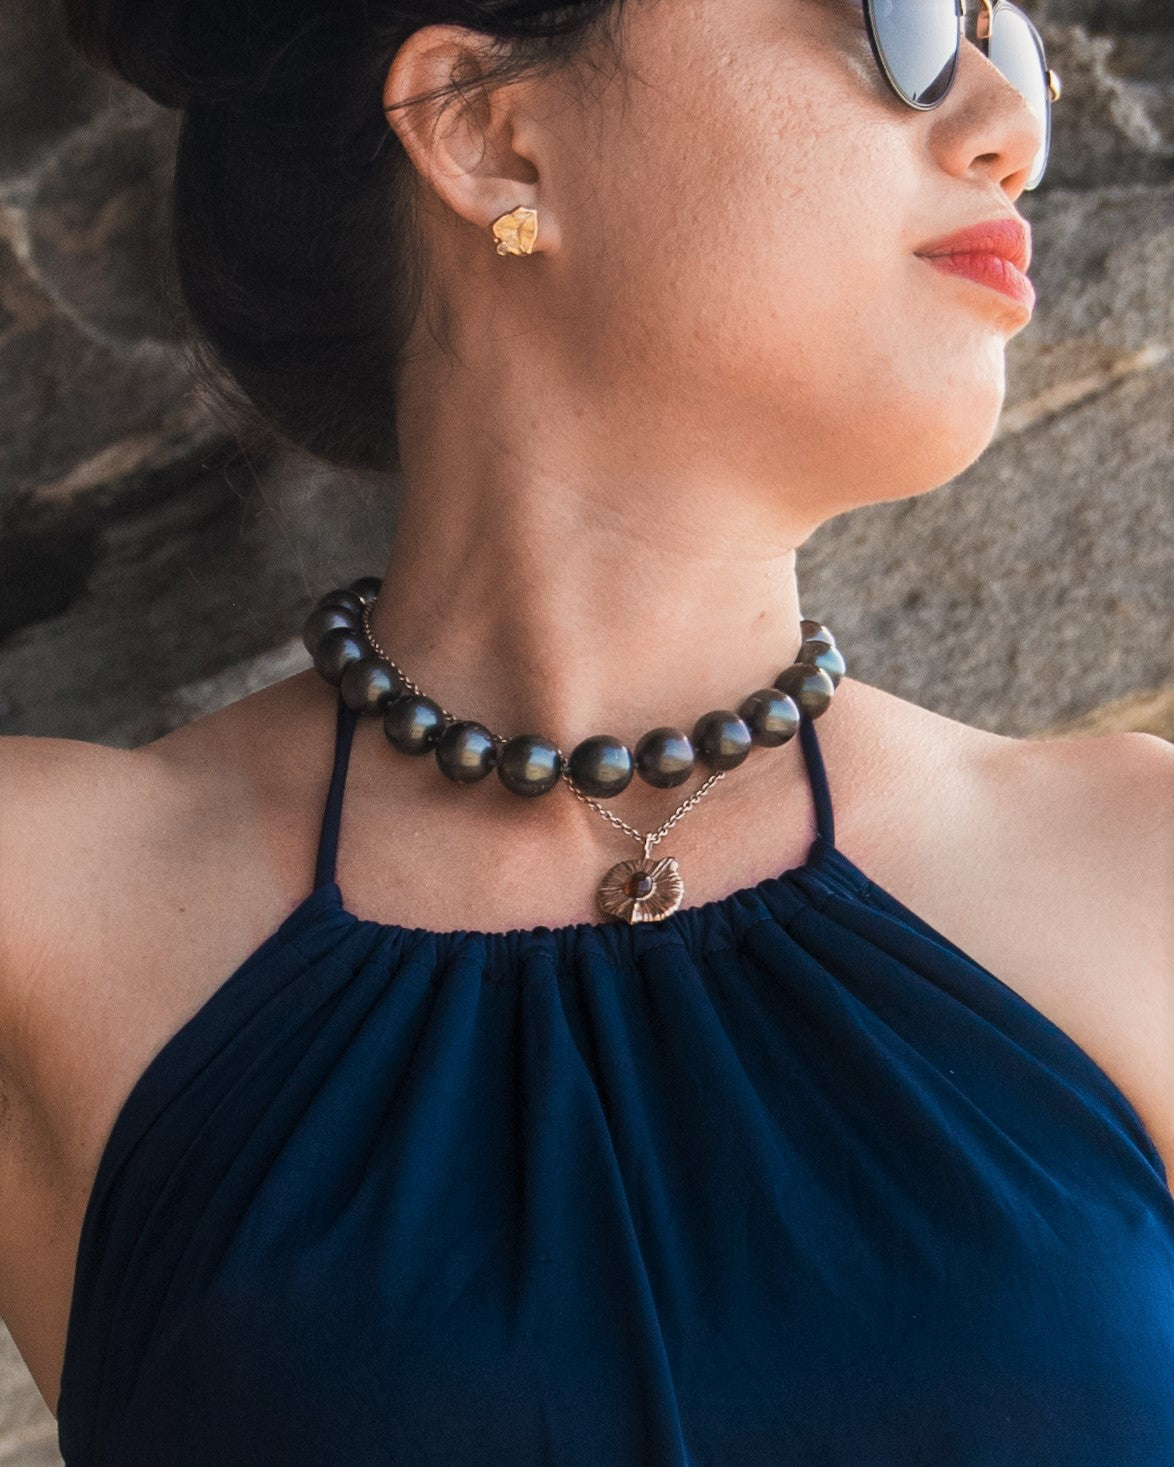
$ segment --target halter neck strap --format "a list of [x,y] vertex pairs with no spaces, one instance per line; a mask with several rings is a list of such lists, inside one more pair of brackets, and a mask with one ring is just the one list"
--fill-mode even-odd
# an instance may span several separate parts
[[[351,710],[343,699],[340,691],[337,698],[334,761],[320,829],[314,884],[315,889],[335,880],[336,876],[342,804],[355,728],[359,715]],[[830,846],[834,846],[834,816],[826,772],[814,720],[804,715],[801,720],[798,737],[802,749],[815,811],[817,833]]]

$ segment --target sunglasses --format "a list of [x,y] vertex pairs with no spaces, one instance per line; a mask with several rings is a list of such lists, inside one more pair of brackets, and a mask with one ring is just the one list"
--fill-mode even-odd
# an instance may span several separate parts
[[[968,0],[862,0],[869,38],[881,72],[901,100],[917,109],[930,109],[939,105],[951,87],[964,34]],[[1051,104],[1060,97],[1060,77],[1047,66],[1042,38],[1029,17],[1009,0],[977,0],[977,41],[986,56],[1023,96],[1044,127],[1044,140],[1032,163],[1025,190],[1035,189],[1041,180],[1047,164],[1051,133]]]

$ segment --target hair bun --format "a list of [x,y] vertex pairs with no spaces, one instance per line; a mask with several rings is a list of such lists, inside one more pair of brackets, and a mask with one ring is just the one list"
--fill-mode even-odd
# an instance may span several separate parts
[[[74,46],[93,64],[122,78],[166,108],[183,109],[194,101],[216,101],[262,94],[272,89],[280,76],[283,86],[296,78],[299,58],[321,75],[326,30],[351,30],[345,23],[354,7],[345,0],[189,0],[64,0],[69,37]],[[302,44],[314,37],[317,47]]]

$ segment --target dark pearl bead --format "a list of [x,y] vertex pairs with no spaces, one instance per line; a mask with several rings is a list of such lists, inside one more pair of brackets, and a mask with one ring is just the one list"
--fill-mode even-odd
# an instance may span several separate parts
[[408,693],[390,701],[383,710],[383,730],[389,742],[401,752],[414,755],[424,754],[434,749],[444,730],[447,720],[441,706],[426,696]]
[[681,729],[665,726],[651,730],[642,737],[636,746],[635,757],[636,771],[645,782],[657,788],[670,788],[684,783],[692,774],[695,764],[695,752],[686,734]]
[[601,735],[588,738],[578,744],[567,759],[567,771],[572,781],[585,793],[594,797],[605,798],[616,795],[627,788],[635,772],[632,751],[620,740],[612,736]]
[[374,576],[363,576],[351,582],[348,588],[351,592],[358,596],[368,605],[374,602],[381,588],[382,578]]
[[642,871],[633,874],[625,885],[625,893],[630,897],[640,899],[650,895],[654,887],[653,877],[647,872]]
[[792,697],[803,715],[813,719],[825,711],[835,691],[835,686],[828,674],[818,667],[798,662],[784,669],[775,680],[774,686]]
[[818,622],[810,619],[802,619],[800,623],[801,634],[804,640],[817,640],[824,641],[833,646],[836,645],[833,635],[825,626]]
[[800,709],[792,697],[774,687],[757,690],[739,704],[738,713],[748,726],[754,743],[764,747],[774,747],[786,743],[798,732],[801,721]]
[[698,719],[691,736],[697,757],[713,770],[726,770],[736,768],[749,755],[752,745],[750,729],[738,714],[730,710],[713,710]]
[[797,661],[815,666],[823,670],[830,678],[836,687],[846,672],[846,663],[842,655],[834,645],[830,645],[821,640],[811,640],[803,643],[799,651]]
[[315,667],[324,679],[335,686],[339,686],[346,668],[352,663],[372,654],[372,650],[364,635],[344,627],[328,631],[320,640],[313,655]]
[[403,691],[404,685],[402,677],[386,660],[375,655],[370,655],[348,665],[341,680],[340,689],[343,700],[350,709],[362,715],[374,715],[380,713],[386,705]]
[[315,608],[310,614],[303,625],[302,639],[307,651],[313,657],[321,640],[329,631],[341,628],[349,629],[360,635],[364,635],[360,616],[347,609],[340,607]]
[[558,784],[563,762],[556,746],[550,741],[537,735],[521,735],[508,740],[499,751],[497,767],[499,777],[503,785],[514,793],[525,796],[546,794]]
[[435,747],[435,753],[438,766],[445,775],[455,782],[464,784],[476,782],[489,774],[497,763],[497,748],[489,730],[473,720],[457,720],[445,729]]
[[338,589],[326,593],[320,597],[316,605],[318,609],[333,607],[339,607],[352,612],[356,617],[361,619],[365,606],[363,599],[353,592],[346,589]]

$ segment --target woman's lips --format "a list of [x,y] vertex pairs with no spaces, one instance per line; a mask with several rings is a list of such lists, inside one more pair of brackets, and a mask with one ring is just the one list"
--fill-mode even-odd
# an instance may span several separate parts
[[941,254],[917,256],[932,266],[947,273],[963,275],[981,284],[989,286],[1018,301],[1029,310],[1033,308],[1036,296],[1031,280],[1009,260],[993,252],[972,250]]

